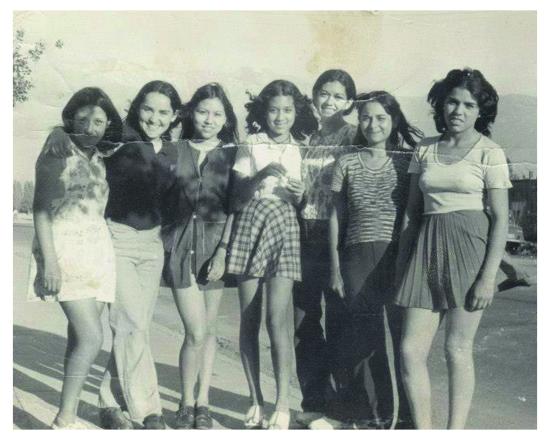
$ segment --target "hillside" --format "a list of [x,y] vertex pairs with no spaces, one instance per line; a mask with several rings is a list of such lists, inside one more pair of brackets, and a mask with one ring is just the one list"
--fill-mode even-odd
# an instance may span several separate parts
[[[499,104],[499,113],[492,131],[492,138],[505,149],[507,155],[512,165],[513,174],[518,178],[529,178],[529,172],[533,173],[531,177],[536,177],[537,149],[537,97],[513,94],[501,96]],[[435,130],[430,107],[422,97],[398,97],[403,109],[410,122],[422,129],[427,136],[437,134]]]

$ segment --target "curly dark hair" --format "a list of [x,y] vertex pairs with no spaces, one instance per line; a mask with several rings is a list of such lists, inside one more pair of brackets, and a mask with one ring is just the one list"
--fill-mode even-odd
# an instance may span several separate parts
[[[344,87],[346,91],[347,99],[351,100],[355,100],[356,96],[356,88],[355,83],[353,79],[350,74],[343,70],[337,69],[332,69],[324,72],[319,76],[314,85],[312,91],[313,97],[318,93],[322,86],[329,82],[339,81]],[[350,108],[343,112],[344,115],[349,115],[353,110],[354,107],[353,104]]]
[[[402,149],[405,143],[414,148],[418,142],[415,138],[420,139],[424,136],[423,132],[419,129],[409,124],[404,114],[401,109],[400,105],[393,95],[385,91],[374,91],[367,93],[363,93],[357,96],[356,103],[358,118],[360,118],[363,110],[368,102],[378,102],[391,117],[392,121],[392,130],[389,139],[392,146],[397,149]],[[368,146],[368,143],[360,128],[358,128],[354,143],[357,145]]]
[[198,88],[193,95],[190,101],[183,106],[181,114],[182,128],[182,139],[193,139],[194,134],[193,113],[196,108],[201,101],[208,99],[218,98],[222,103],[226,117],[226,122],[217,137],[225,144],[233,143],[236,144],[239,142],[239,138],[237,120],[233,107],[226,94],[222,86],[218,83],[209,83]]
[[290,131],[293,137],[298,140],[303,140],[318,129],[318,123],[311,108],[311,103],[309,99],[299,91],[299,89],[292,82],[285,80],[275,80],[264,87],[258,96],[254,96],[250,95],[250,101],[244,106],[248,112],[246,119],[246,129],[249,134],[261,132],[265,132],[267,127],[266,115],[268,106],[271,99],[278,96],[292,96],[296,111],[296,118],[293,126]]
[[479,70],[468,68],[461,69],[454,69],[448,72],[445,78],[435,82],[428,94],[427,99],[433,110],[433,117],[438,133],[444,133],[448,130],[444,118],[444,104],[446,99],[452,91],[456,87],[467,89],[476,100],[479,108],[479,117],[475,123],[475,129],[479,132],[487,136],[491,136],[491,131],[490,127],[496,118],[499,98],[496,91]]
[[74,94],[69,100],[62,111],[63,129],[68,133],[73,133],[73,124],[75,113],[81,108],[90,105],[100,107],[105,112],[110,123],[106,130],[102,140],[106,141],[115,142],[120,141],[122,134],[122,121],[116,109],[108,95],[102,89],[95,87],[85,87]]
[[[142,138],[142,140],[146,140],[146,137],[139,124],[139,109],[145,98],[148,93],[155,92],[162,94],[169,98],[172,110],[176,113],[179,111],[182,105],[181,98],[173,85],[167,82],[159,80],[155,80],[144,85],[131,103],[128,112],[125,122],[128,127]],[[170,125],[162,136],[162,139],[169,140],[170,138],[169,131],[181,121],[177,117]]]

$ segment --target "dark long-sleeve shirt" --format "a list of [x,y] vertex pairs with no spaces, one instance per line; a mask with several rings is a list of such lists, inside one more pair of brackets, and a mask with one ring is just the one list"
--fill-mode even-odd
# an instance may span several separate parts
[[106,217],[116,222],[125,224],[139,230],[146,230],[160,225],[168,214],[167,210],[167,197],[169,190],[175,181],[175,166],[177,159],[177,150],[175,144],[165,141],[160,151],[156,154],[151,142],[133,141],[127,143],[120,148],[111,156],[105,159],[110,194],[106,210]]

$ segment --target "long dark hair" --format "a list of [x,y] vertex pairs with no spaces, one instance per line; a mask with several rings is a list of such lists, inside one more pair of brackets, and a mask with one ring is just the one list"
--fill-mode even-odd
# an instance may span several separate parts
[[[414,148],[417,143],[417,139],[421,139],[424,135],[422,131],[416,127],[412,126],[407,120],[401,109],[399,102],[389,93],[385,91],[373,91],[368,93],[364,93],[357,96],[356,101],[356,106],[359,119],[363,110],[367,103],[372,102],[378,102],[391,117],[392,121],[392,130],[389,139],[392,146],[397,149],[402,149],[405,143]],[[358,128],[355,140],[356,145],[368,146],[368,143],[360,128]]]
[[479,109],[479,116],[475,123],[474,129],[486,136],[490,137],[491,133],[491,125],[495,121],[497,114],[499,97],[496,91],[479,70],[468,68],[462,69],[454,69],[448,72],[447,76],[443,79],[435,82],[428,93],[427,100],[433,108],[433,117],[438,133],[445,133],[447,130],[443,110],[445,101],[454,88],[462,88],[467,89],[477,102]]
[[[314,97],[320,90],[322,86],[329,82],[339,81],[344,87],[346,91],[347,99],[353,101],[356,97],[356,88],[355,83],[353,79],[350,74],[343,70],[339,69],[331,69],[324,72],[319,76],[314,85],[312,91]],[[353,110],[354,107],[353,104],[350,108],[344,111],[342,115],[349,115]]]
[[102,139],[105,141],[116,142],[120,140],[122,135],[122,121],[116,109],[108,95],[102,89],[95,87],[86,87],[76,92],[69,100],[62,111],[63,129],[68,133],[72,133],[73,129],[74,115],[80,108],[91,105],[100,107],[106,113],[109,124]]
[[292,96],[296,112],[296,118],[293,126],[290,131],[293,137],[298,140],[303,140],[318,129],[318,123],[310,106],[310,101],[299,90],[292,82],[285,80],[275,80],[264,87],[258,96],[254,96],[250,95],[250,102],[244,105],[248,112],[246,119],[246,127],[248,133],[252,133],[265,132],[267,127],[266,116],[268,106],[271,99],[278,96]]
[[218,98],[223,105],[226,118],[226,122],[217,137],[225,144],[233,143],[237,144],[239,140],[237,120],[233,107],[226,94],[222,86],[218,83],[209,83],[198,88],[193,95],[190,101],[182,107],[182,138],[187,139],[193,139],[195,129],[193,122],[193,112],[202,100]]
[[[131,103],[125,122],[128,127],[136,133],[145,141],[146,137],[139,124],[139,109],[145,98],[148,93],[155,92],[162,94],[168,97],[170,101],[172,109],[174,113],[178,112],[182,105],[180,97],[174,86],[167,82],[159,80],[155,80],[144,85]],[[169,133],[170,130],[180,122],[177,117],[169,126],[161,138],[167,140],[170,138]]]

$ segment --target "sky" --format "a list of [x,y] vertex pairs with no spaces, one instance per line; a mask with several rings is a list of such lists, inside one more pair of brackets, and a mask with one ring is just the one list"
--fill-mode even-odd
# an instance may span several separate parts
[[[421,12],[292,11],[258,12],[14,12],[14,29],[24,29],[28,43],[43,39],[49,47],[32,74],[35,86],[28,102],[16,105],[14,112],[14,179],[25,180],[33,179],[34,162],[49,130],[60,122],[61,109],[73,93],[84,86],[99,86],[109,94],[122,114],[141,86],[152,79],[162,79],[174,83],[184,101],[189,99],[196,88],[213,80],[223,84],[240,117],[247,99],[246,90],[257,93],[270,81],[280,78],[292,80],[304,92],[310,94],[313,83],[319,74],[330,68],[343,68],[353,76],[360,91],[385,89],[400,97],[425,96],[433,81],[441,78],[452,68],[468,66],[481,70],[501,95],[514,94],[537,95],[536,67],[536,12],[515,11],[503,12],[455,12],[443,11]],[[62,49],[55,48],[54,44],[59,38],[65,43]]]

